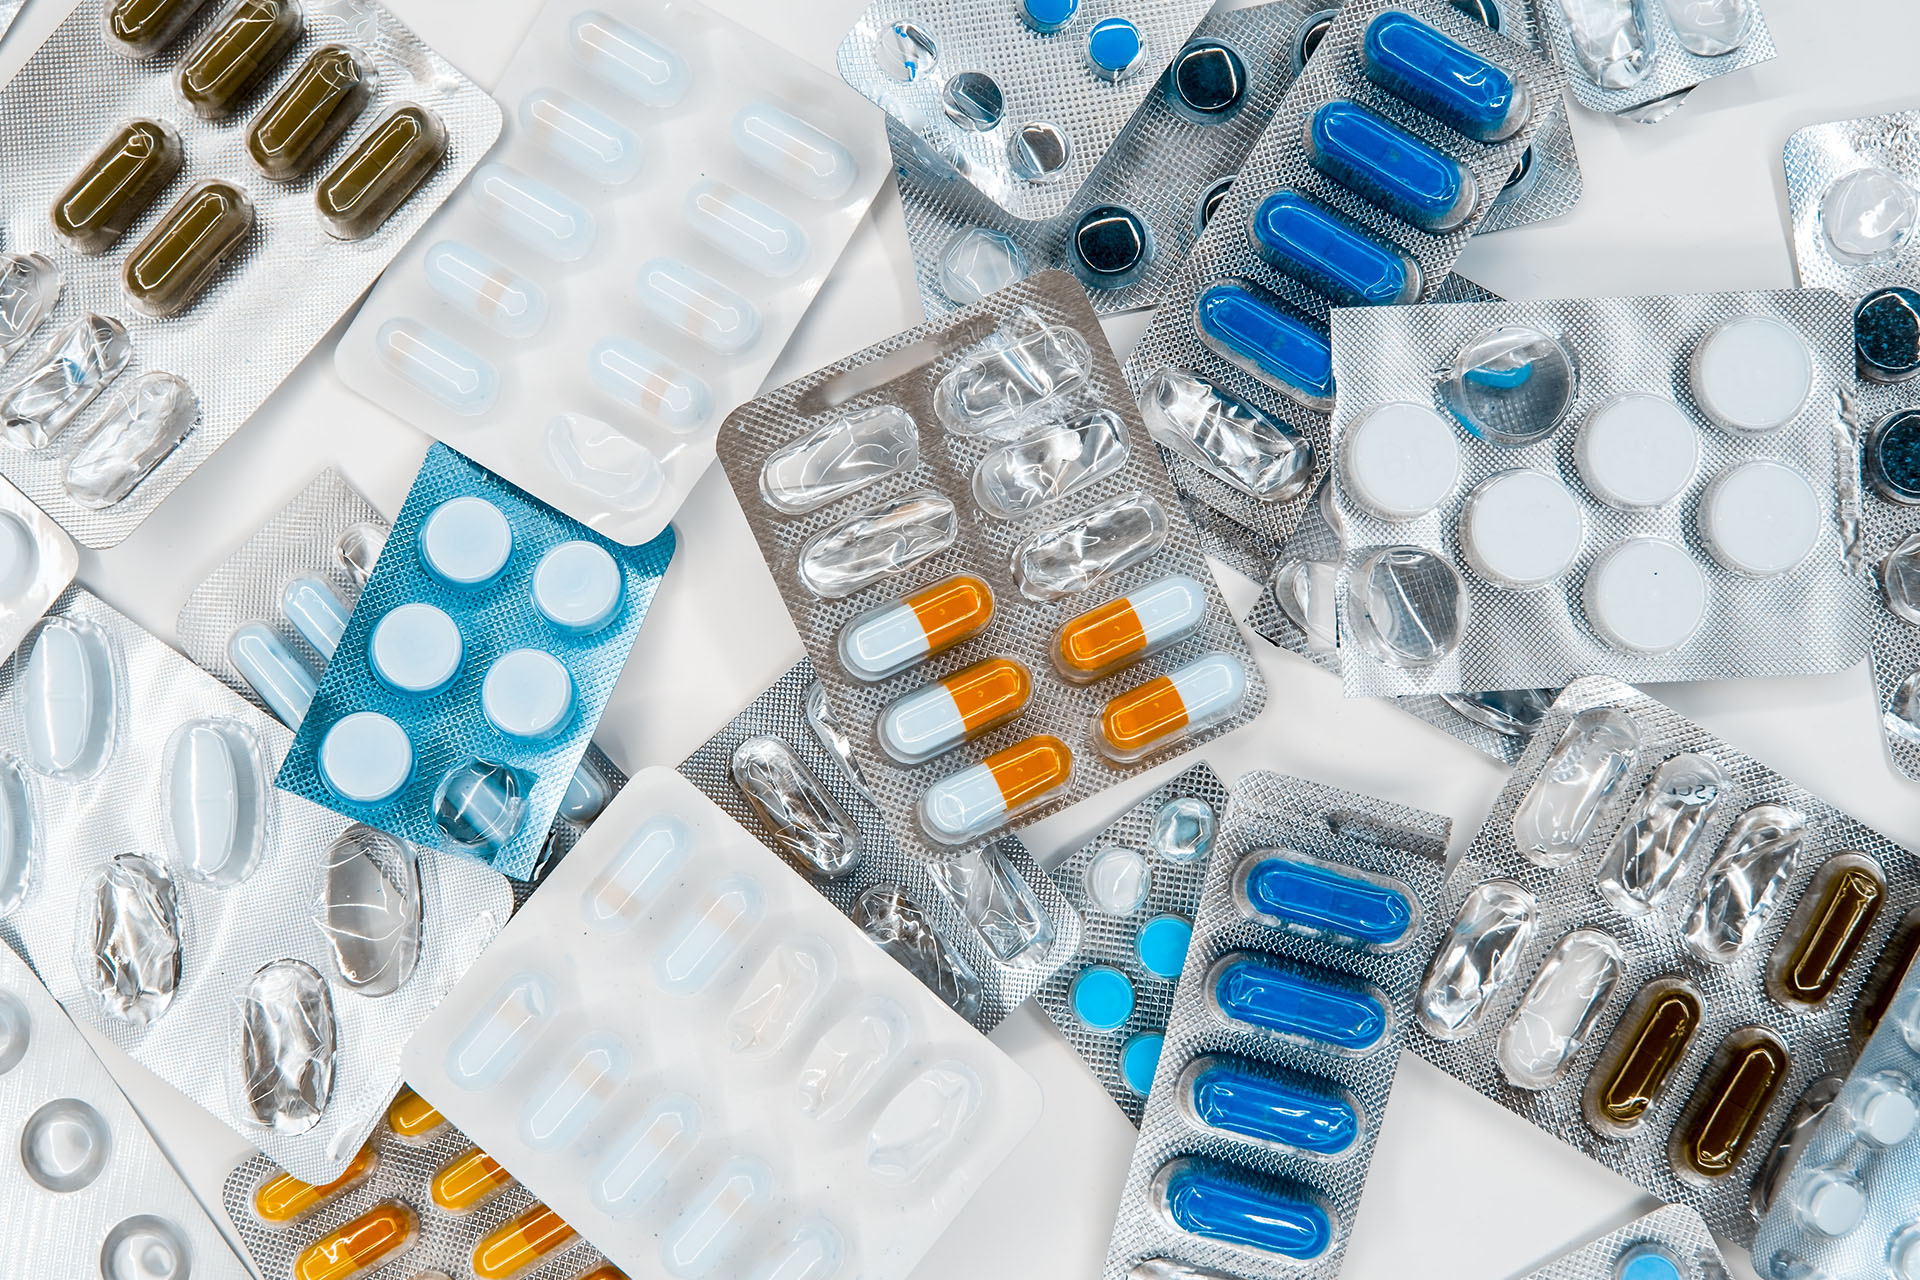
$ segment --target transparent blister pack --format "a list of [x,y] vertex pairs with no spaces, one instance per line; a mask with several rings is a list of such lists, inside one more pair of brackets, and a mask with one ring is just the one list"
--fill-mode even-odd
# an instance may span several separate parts
[[714,435],[725,415],[756,392],[862,218],[890,167],[882,127],[869,106],[826,71],[692,0],[615,0],[603,5],[549,0],[508,66],[497,92],[513,113],[501,148],[383,279],[339,344],[334,365],[350,387],[618,543],[636,545],[656,538],[712,459]]
[[801,875],[805,881],[953,1009],[983,1032],[991,1030],[1075,955],[1082,940],[1083,920],[1017,837],[1009,834],[949,859],[929,859],[905,848],[889,828],[861,774],[844,730],[809,659],[803,658],[677,767],[700,791]]
[[1848,567],[1849,530],[1838,499],[1851,454],[1839,407],[1850,382],[1843,300],[1825,290],[1342,310],[1335,315],[1337,373],[1344,381],[1333,425],[1334,498],[1350,542],[1335,593],[1344,689],[1352,696],[1552,687],[1589,671],[1647,682],[1841,671],[1867,651],[1872,609],[1869,584]]
[[20,1138],[0,1150],[0,1200],[7,1204],[8,1267],[20,1275],[128,1280],[150,1276],[246,1280],[248,1274],[94,1052],[29,967],[7,947],[0,944],[0,1112]]
[[1039,1086],[682,776],[661,767],[639,773],[406,1047],[407,1078],[419,1092],[633,1279],[651,1276],[853,1274],[901,1278],[1039,1117]]
[[1422,960],[1435,930],[1450,821],[1439,815],[1272,773],[1253,773],[1236,782],[1220,829],[1103,1269],[1106,1280],[1229,1274],[1249,1280],[1338,1274],[1391,1088]]
[[1408,1046],[1444,1071],[1656,1195],[1700,1210],[1720,1236],[1747,1245],[1834,1073],[1844,1073],[1864,1031],[1881,1012],[1890,974],[1910,966],[1920,917],[1920,859],[1630,686],[1595,676],[1570,685],[1540,726],[1477,837],[1448,880],[1447,926],[1427,963]]
[[73,581],[78,567],[78,551],[72,539],[45,513],[10,483],[0,478],[0,652],[10,653]]
[[1727,1280],[1730,1271],[1706,1224],[1697,1211],[1685,1205],[1666,1205],[1613,1231],[1529,1273],[1525,1280]]
[[674,552],[672,529],[638,548],[615,544],[441,444],[432,445],[336,645],[278,777],[280,787],[418,845],[458,852],[523,881],[534,877],[552,821],[564,803],[595,728]]
[[82,0],[0,93],[10,152],[0,180],[0,216],[8,249],[0,270],[0,471],[86,546],[116,545],[250,416],[377,276],[499,136],[500,107],[380,5],[363,0],[303,6],[296,0],[232,0],[223,4]]
[[1556,61],[1567,70],[1568,88],[1582,105],[1599,112],[1625,115],[1645,123],[1657,122],[1677,108],[1688,91],[1709,79],[1770,60],[1777,54],[1758,0],[1535,0]]
[[1036,994],[1037,1001],[1128,1118],[1138,1126],[1152,1084],[1218,832],[1228,817],[1228,789],[1204,762],[1185,771],[1144,798],[1048,873],[1084,920],[1082,940],[1071,964],[1054,973]]
[[719,444],[721,459],[881,811],[910,850],[972,847],[1007,826],[1084,797],[1254,717],[1266,690],[1217,588],[1084,294],[1067,274],[1050,270],[993,295],[948,321],[918,327],[756,400],[731,416]]
[[7,893],[0,937],[24,953],[66,1009],[288,1169],[322,1182],[344,1169],[398,1084],[399,1044],[505,922],[511,901],[504,880],[476,864],[405,845],[274,788],[271,779],[292,735],[130,620],[74,587],[0,672],[0,794]]

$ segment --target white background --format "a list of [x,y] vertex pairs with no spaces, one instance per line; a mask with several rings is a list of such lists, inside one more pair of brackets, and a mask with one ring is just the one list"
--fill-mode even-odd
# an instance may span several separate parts
[[[1762,0],[1780,57],[1701,87],[1674,117],[1648,128],[1573,110],[1586,196],[1567,218],[1474,241],[1457,268],[1509,298],[1781,288],[1793,285],[1780,150],[1790,131],[1816,122],[1920,105],[1920,5],[1911,0]],[[1345,1266],[1350,1280],[1489,1280],[1517,1274],[1655,1206],[1649,1196],[1408,1055],[1403,1064]],[[331,370],[337,328],[249,423],[118,549],[82,555],[79,581],[166,638],[191,588],[325,465],[335,466],[389,515],[397,509],[429,440],[346,389]],[[626,769],[677,762],[801,655],[800,644],[729,489],[716,467],[700,482],[677,520],[681,548],[595,739]],[[1039,1126],[970,1204],[915,1274],[925,1280],[1097,1276],[1134,1133],[1043,1015],[1028,1005],[993,1038],[1041,1081],[1047,1105]],[[1453,852],[1465,848],[1502,781],[1502,769],[1454,740],[1381,704],[1343,701],[1336,678],[1254,639],[1270,691],[1266,715],[1203,753],[1229,779],[1254,767],[1286,771],[1436,810],[1454,818]],[[1893,837],[1920,848],[1920,789],[1893,774],[1880,745],[1865,665],[1829,678],[1655,687],[1655,694]],[[921,320],[897,199],[889,183],[767,383],[783,383]],[[496,82],[536,9],[531,0],[388,0],[427,41],[484,85]],[[103,1054],[218,1222],[221,1181],[246,1150],[239,1139],[102,1043]],[[705,0],[762,35],[826,68],[862,0]],[[1043,822],[1025,836],[1050,864],[1174,769],[1175,763]],[[0,75],[11,75],[70,7],[61,0],[32,0],[0,50]],[[1142,328],[1143,312],[1108,326],[1122,356]],[[1236,613],[1252,603],[1252,585],[1222,571]]]

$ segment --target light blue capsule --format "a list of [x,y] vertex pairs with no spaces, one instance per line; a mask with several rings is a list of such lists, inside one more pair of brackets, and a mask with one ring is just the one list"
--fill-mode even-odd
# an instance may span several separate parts
[[279,719],[289,727],[297,727],[309,708],[317,687],[316,678],[303,661],[265,623],[249,622],[234,631],[229,639],[228,652],[234,667]]
[[350,612],[325,581],[313,575],[299,575],[287,583],[282,594],[282,613],[301,636],[323,659],[330,659],[344,632]]
[[651,349],[626,338],[605,338],[594,346],[589,355],[589,374],[603,390],[625,403],[644,412],[669,430],[685,432],[698,429],[712,415],[712,398],[704,382]]
[[376,334],[375,345],[379,357],[395,373],[454,412],[469,416],[484,414],[492,407],[498,392],[498,376],[490,362],[439,331],[406,317],[387,321]]
[[857,162],[845,146],[788,112],[766,103],[754,103],[742,108],[735,116],[732,137],[745,159],[809,197],[818,200],[837,200],[853,186],[857,171]]
[[592,10],[577,15],[569,26],[568,49],[576,62],[615,89],[650,107],[667,107],[678,101],[689,88],[690,76],[685,62],[673,51],[600,11]]
[[520,103],[520,123],[545,150],[594,181],[611,186],[626,183],[638,174],[642,158],[641,144],[633,132],[605,113],[571,96],[549,87],[531,90]]
[[423,272],[431,289],[458,309],[510,338],[529,338],[543,326],[548,312],[544,291],[500,262],[462,242],[447,240],[434,244],[424,257]]
[[684,205],[691,230],[735,260],[771,278],[789,276],[807,258],[806,234],[794,221],[772,207],[721,182],[703,181],[690,188]]
[[495,162],[482,166],[473,176],[473,189],[477,193],[479,207],[487,217],[533,250],[559,262],[573,262],[587,254],[595,240],[595,224],[591,212],[564,193],[523,173]]
[[737,355],[749,348],[760,335],[760,319],[750,300],[715,279],[674,258],[656,257],[642,264],[636,280],[639,300],[654,316],[720,355]]

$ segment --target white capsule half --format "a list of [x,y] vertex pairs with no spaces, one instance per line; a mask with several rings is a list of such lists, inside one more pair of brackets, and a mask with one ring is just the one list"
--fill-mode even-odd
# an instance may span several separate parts
[[498,163],[488,163],[474,173],[472,183],[482,213],[529,248],[559,262],[573,262],[585,256],[595,241],[595,224],[591,212],[564,193],[525,174]]

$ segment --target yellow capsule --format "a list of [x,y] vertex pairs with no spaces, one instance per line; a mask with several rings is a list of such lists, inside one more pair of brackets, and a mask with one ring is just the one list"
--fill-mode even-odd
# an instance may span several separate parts
[[413,1209],[399,1200],[384,1200],[298,1254],[291,1268],[291,1280],[355,1280],[400,1255],[414,1243],[418,1235],[418,1218]]
[[126,56],[143,58],[159,51],[178,37],[205,4],[207,0],[111,0],[103,16],[106,34],[111,45]]
[[1735,1170],[1789,1072],[1788,1050],[1775,1034],[1763,1027],[1749,1026],[1729,1033],[1702,1074],[1670,1139],[1669,1156],[1677,1172],[1690,1182],[1723,1178]]
[[1875,921],[1886,894],[1885,879],[1877,863],[1863,854],[1845,851],[1829,859],[1816,872],[1786,929],[1775,944],[1767,975],[1767,989],[1776,1001],[1790,1005],[1819,1005],[1835,990]]
[[581,1275],[577,1280],[628,1280],[627,1276],[616,1267],[609,1263],[601,1263]]
[[513,1178],[497,1162],[477,1148],[468,1148],[437,1171],[430,1183],[430,1195],[436,1205],[450,1213],[466,1213],[474,1209],[513,1182]]
[[189,106],[203,119],[218,120],[230,116],[253,89],[267,79],[299,40],[303,30],[303,16],[298,0],[234,0],[187,54],[176,79],[178,90]]
[[476,1280],[510,1280],[566,1246],[575,1239],[577,1233],[546,1206],[537,1203],[482,1238],[475,1246],[471,1261]]
[[1669,976],[1647,984],[1619,1020],[1583,1091],[1583,1108],[1596,1131],[1609,1136],[1626,1137],[1637,1131],[1649,1110],[1656,1104],[1672,1073],[1689,1049],[1703,1017],[1703,1001],[1694,986]]
[[260,1184],[254,1194],[254,1210],[260,1221],[273,1225],[288,1223],[330,1200],[366,1178],[377,1166],[377,1155],[370,1141],[361,1148],[345,1171],[332,1181],[319,1185],[309,1184],[283,1172]]
[[411,1141],[422,1140],[445,1123],[444,1116],[410,1088],[403,1085],[388,1108],[387,1117],[389,1127],[395,1136]]

